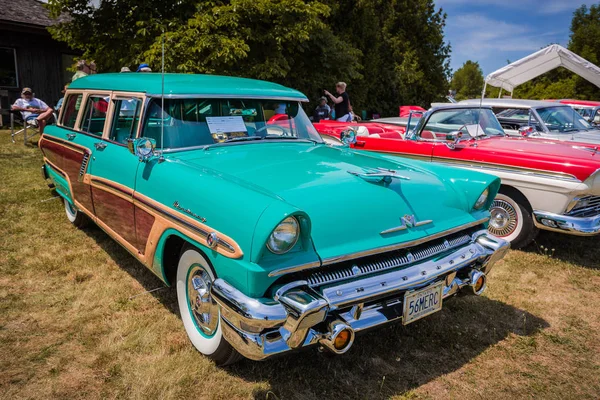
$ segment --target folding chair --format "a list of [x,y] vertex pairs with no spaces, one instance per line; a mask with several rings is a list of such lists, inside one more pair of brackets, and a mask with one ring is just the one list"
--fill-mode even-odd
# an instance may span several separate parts
[[[26,145],[27,141],[39,133],[39,129],[35,120],[38,115],[31,115],[24,120],[20,111],[9,110],[10,114],[11,136],[12,143],[16,143],[14,139],[15,136],[23,133],[24,144]],[[23,127],[21,129],[15,132],[15,122]],[[57,119],[56,113],[53,113],[53,118],[55,122]],[[28,135],[28,130],[32,131],[32,133]]]

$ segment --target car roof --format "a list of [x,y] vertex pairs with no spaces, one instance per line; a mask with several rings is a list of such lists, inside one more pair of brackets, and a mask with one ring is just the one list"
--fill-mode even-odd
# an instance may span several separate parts
[[[259,80],[226,76],[199,74],[164,74],[164,97],[180,97],[231,98],[253,98],[276,99],[298,101],[308,101],[305,95],[298,91],[275,83]],[[92,90],[103,90],[137,92],[143,92],[150,96],[160,96],[162,87],[162,75],[158,73],[108,73],[89,75],[76,80],[70,84],[69,89]]]
[[588,106],[593,107],[600,106],[600,102],[598,101],[583,100],[567,99],[556,100],[563,104],[575,105]]
[[491,109],[490,105],[483,104],[479,108],[479,103],[475,104],[462,104],[460,103],[432,103],[429,111],[436,111],[442,109],[476,109],[480,108],[485,109]]
[[542,107],[557,106],[561,106],[561,104],[556,102],[536,100],[516,99],[492,99],[486,98],[482,100],[480,99],[474,99],[464,100],[458,103],[461,104],[480,104],[494,107],[513,108],[533,108]]

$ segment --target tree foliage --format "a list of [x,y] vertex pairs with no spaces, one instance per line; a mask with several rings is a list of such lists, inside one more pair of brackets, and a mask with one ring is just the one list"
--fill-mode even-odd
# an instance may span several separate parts
[[457,91],[455,98],[458,100],[480,97],[481,95],[484,84],[484,79],[483,74],[478,62],[467,60],[459,69],[455,71],[452,77],[450,88]]
[[347,81],[352,105],[357,110],[368,108],[381,113],[395,115],[402,104],[428,105],[445,94],[449,72],[448,62],[450,49],[444,40],[445,13],[435,9],[433,0],[244,0],[214,1],[180,0],[173,2],[151,2],[136,0],[102,0],[96,8],[87,0],[50,0],[48,6],[54,16],[62,13],[70,15],[70,20],[50,28],[54,37],[83,52],[85,58],[95,60],[100,71],[118,71],[123,66],[133,67],[142,62],[148,62],[155,71],[160,69],[163,37],[165,41],[165,70],[171,72],[225,74],[269,80],[299,89],[312,99],[317,99],[325,88],[332,91],[336,81]]

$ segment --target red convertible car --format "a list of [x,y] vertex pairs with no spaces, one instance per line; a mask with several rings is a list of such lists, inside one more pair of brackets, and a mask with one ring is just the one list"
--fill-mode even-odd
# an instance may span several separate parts
[[491,108],[460,105],[449,105],[442,107],[434,107],[424,114],[414,129],[406,133],[402,127],[383,124],[373,124],[373,132],[370,123],[351,124],[331,123],[318,123],[314,125],[321,134],[332,138],[331,143],[346,143],[357,149],[393,154],[486,172],[501,178],[502,186],[491,208],[490,232],[511,242],[514,248],[524,247],[534,239],[539,228],[568,234],[586,236],[600,234],[600,147],[588,144],[539,139],[507,137]]

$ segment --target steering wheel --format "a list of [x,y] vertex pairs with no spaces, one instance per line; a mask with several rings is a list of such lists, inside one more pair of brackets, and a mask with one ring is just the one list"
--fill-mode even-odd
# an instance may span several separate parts
[[294,136],[284,128],[276,124],[268,124],[256,130],[254,134],[256,135],[263,131],[267,131],[267,135],[268,133],[267,129],[274,128],[278,129],[283,133],[279,136]]

